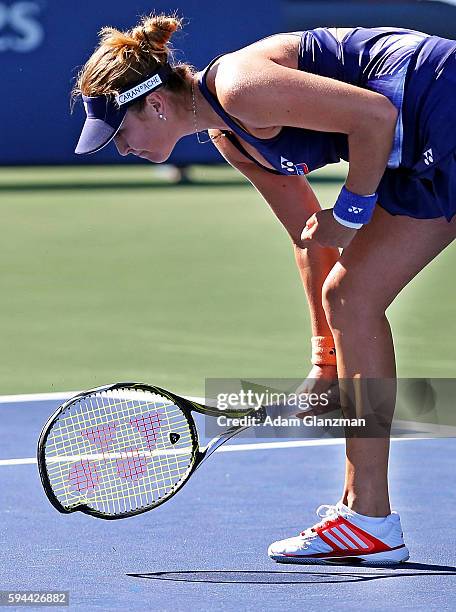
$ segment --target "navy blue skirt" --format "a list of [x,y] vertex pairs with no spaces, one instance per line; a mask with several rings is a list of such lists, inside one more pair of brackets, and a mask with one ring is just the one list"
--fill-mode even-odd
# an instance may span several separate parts
[[456,213],[456,41],[433,37],[429,37],[421,44],[411,60],[407,73],[402,113],[404,132],[401,167],[394,169],[386,169],[379,186],[379,205],[394,215],[405,215],[417,218],[430,218],[445,217],[449,222]]
[[427,219],[445,217],[449,222],[456,213],[456,149],[436,164],[429,167],[428,172],[418,175],[406,168],[400,168],[393,170],[387,169],[378,188],[379,198],[378,204],[392,215],[404,215],[416,218]]

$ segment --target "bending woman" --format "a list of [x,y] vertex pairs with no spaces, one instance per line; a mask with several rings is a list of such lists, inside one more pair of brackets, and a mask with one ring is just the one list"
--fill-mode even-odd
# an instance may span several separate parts
[[[168,41],[181,24],[175,17],[150,16],[127,33],[104,27],[98,47],[80,72],[74,94],[82,94],[87,115],[76,153],[95,153],[113,140],[121,155],[133,154],[155,162],[166,162],[176,143],[184,136],[207,130],[214,144],[228,162],[248,178],[265,199],[289,233],[310,309],[313,355],[309,379],[322,387],[336,377],[347,382],[342,407],[346,413],[374,415],[376,423],[384,424],[372,436],[347,435],[345,484],[340,502],[323,508],[322,520],[299,535],[270,545],[269,554],[273,560],[303,563],[355,557],[363,563],[395,563],[409,559],[398,514],[390,510],[387,476],[389,448],[388,428],[395,403],[395,358],[391,332],[385,311],[401,290],[456,237],[456,123],[453,110],[456,93],[456,42],[405,29],[383,28],[319,29],[274,35],[234,52],[217,57],[199,74],[186,64],[173,65]],[[350,161],[347,179],[332,210],[322,210],[305,176],[308,172],[343,159]],[[374,403],[362,382],[370,380],[393,381],[382,385]]]

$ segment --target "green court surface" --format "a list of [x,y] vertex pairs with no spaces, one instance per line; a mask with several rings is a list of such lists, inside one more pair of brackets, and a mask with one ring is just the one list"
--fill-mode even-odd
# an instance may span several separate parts
[[[147,166],[0,169],[0,182],[2,231],[0,335],[4,354],[0,371],[0,394],[73,390],[125,379],[146,381],[188,394],[203,394],[205,377],[304,377],[309,368],[310,327],[306,304],[287,235],[254,188],[228,168],[195,168],[190,171],[195,184],[175,186],[166,179],[166,170]],[[455,351],[452,339],[456,336],[454,275],[456,252],[452,245],[401,294],[389,310],[397,351],[399,376],[454,377]],[[333,205],[343,179],[343,167],[316,174],[313,186],[324,207]]]

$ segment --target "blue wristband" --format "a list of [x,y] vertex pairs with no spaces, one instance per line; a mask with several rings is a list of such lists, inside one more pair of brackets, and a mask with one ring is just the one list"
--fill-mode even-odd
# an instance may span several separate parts
[[364,196],[352,193],[344,186],[341,191],[333,209],[333,215],[338,220],[352,224],[361,225],[368,223],[371,219],[378,198],[377,194]]

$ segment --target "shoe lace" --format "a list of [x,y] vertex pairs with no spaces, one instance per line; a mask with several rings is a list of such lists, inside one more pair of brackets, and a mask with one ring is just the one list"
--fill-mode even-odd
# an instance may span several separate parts
[[317,516],[322,519],[322,520],[317,523],[313,526],[300,533],[300,535],[307,538],[316,536],[315,528],[323,525],[328,521],[337,517],[338,515],[338,510],[337,506],[333,505],[328,505],[324,504],[319,506],[316,511]]

